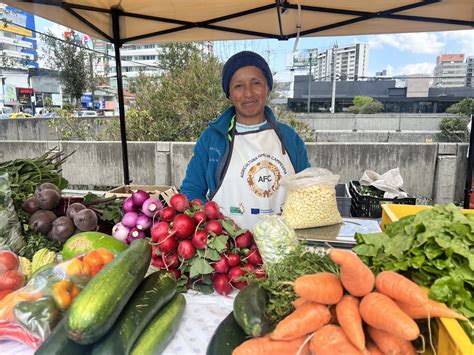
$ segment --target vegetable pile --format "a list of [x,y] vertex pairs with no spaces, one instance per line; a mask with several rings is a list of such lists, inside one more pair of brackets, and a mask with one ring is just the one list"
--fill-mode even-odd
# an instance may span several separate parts
[[8,250],[0,250],[0,300],[4,298],[7,295],[20,288],[23,284],[25,280],[24,274],[19,270],[20,264],[19,259],[16,254]]
[[[418,284],[430,287],[429,297],[446,304],[474,322],[474,215],[470,214],[464,215],[461,209],[452,204],[444,206],[438,205],[412,216],[408,216],[386,226],[386,233],[372,234],[356,234],[356,239],[359,245],[353,249],[376,273],[382,270],[390,270],[402,272]],[[468,334],[474,339],[471,326],[461,322]]]

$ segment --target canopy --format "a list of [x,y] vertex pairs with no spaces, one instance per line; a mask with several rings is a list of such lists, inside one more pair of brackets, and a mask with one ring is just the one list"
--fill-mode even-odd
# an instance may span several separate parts
[[100,39],[114,43],[115,49],[119,111],[123,158],[124,180],[127,185],[130,181],[128,167],[128,160],[120,53],[120,47],[125,43],[201,41],[271,38],[282,40],[301,37],[322,36],[335,36],[392,33],[438,31],[469,29],[474,28],[474,0],[344,0],[275,0],[112,0],[1,0],[7,4]]

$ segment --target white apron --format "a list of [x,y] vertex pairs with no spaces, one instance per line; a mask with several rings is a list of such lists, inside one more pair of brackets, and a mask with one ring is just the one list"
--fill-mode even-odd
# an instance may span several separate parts
[[255,132],[234,133],[230,151],[230,160],[224,173],[224,177],[212,200],[222,207],[221,212],[235,221],[239,227],[251,230],[262,215],[268,215],[280,213],[287,193],[280,183],[283,176],[295,174],[294,168],[287,152],[283,155],[282,143],[273,128],[266,128]]

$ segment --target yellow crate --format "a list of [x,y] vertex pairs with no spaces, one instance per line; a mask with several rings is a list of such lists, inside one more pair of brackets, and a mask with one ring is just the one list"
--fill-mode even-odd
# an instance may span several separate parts
[[[434,344],[437,350],[437,354],[442,355],[474,355],[474,345],[456,319],[440,318],[434,328]],[[382,216],[381,227],[384,232],[385,230],[385,226],[393,222],[397,221],[401,218],[406,216],[413,215],[421,211],[432,207],[433,206],[388,204],[382,204]],[[463,213],[474,213],[474,210],[470,209],[469,210],[465,209]]]

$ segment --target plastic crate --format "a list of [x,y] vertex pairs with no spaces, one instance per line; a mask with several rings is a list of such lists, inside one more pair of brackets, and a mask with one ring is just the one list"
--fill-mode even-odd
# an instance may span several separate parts
[[344,183],[341,183],[336,185],[336,194],[337,206],[340,213],[342,217],[351,217],[351,201],[352,199],[350,193],[349,194],[348,184]]
[[365,195],[361,195],[357,190],[359,183],[358,181],[349,181],[349,191],[352,198],[351,208],[351,212],[352,216],[357,217],[380,218],[382,215],[382,209],[381,205],[388,202],[396,204],[415,205],[416,203],[416,198],[412,197],[402,198],[400,199],[396,198],[392,199],[386,198],[379,198]]

